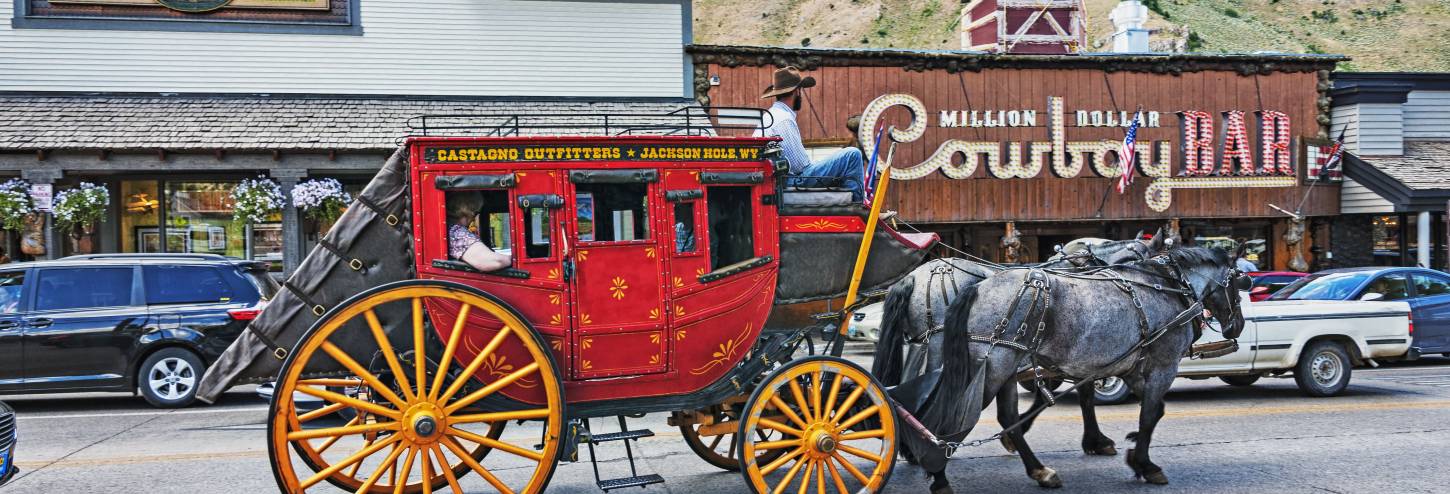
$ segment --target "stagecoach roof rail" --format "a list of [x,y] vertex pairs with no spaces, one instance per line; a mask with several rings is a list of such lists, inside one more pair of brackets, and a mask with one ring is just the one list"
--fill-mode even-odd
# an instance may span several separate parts
[[634,135],[680,135],[703,136],[744,133],[753,134],[772,125],[773,121],[768,111],[758,108],[689,106],[663,113],[612,112],[604,113],[571,112],[529,113],[425,114],[407,119],[408,134],[404,137],[451,136],[508,137],[539,135],[584,135],[607,136]]

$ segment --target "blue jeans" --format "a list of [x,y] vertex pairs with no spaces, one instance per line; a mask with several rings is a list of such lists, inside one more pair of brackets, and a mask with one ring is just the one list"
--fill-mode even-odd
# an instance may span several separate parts
[[[843,187],[850,189],[854,201],[861,201],[863,197],[863,187],[864,163],[862,151],[857,148],[851,147],[843,149],[824,159],[806,166],[799,175],[806,177],[845,177]],[[814,185],[811,180],[798,178],[790,180],[789,185],[810,187]]]

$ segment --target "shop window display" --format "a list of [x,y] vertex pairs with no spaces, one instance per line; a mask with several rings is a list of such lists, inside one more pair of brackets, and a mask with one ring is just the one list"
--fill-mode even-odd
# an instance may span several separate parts
[[131,253],[189,253],[216,254],[238,258],[247,258],[249,250],[253,259],[282,261],[283,239],[280,214],[275,214],[266,222],[253,225],[249,233],[245,224],[233,221],[233,206],[231,192],[237,182],[223,181],[182,181],[130,180],[121,182],[120,251]]

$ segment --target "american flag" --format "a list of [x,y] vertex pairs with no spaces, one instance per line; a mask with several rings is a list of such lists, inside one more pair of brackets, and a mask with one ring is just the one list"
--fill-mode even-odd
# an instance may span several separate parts
[[870,205],[874,197],[876,184],[875,180],[881,141],[886,129],[881,129],[876,135],[874,139],[874,145],[872,155],[864,170],[863,183],[862,183],[864,194],[864,204]]
[[1117,190],[1121,194],[1125,193],[1128,186],[1132,182],[1134,167],[1136,136],[1141,120],[1142,113],[1140,109],[1135,116],[1129,127],[1125,138],[1121,147],[1118,151],[1119,161],[1122,172],[1120,179],[1117,186]]
[[1337,167],[1342,160],[1344,138],[1346,129],[1342,129],[1338,139],[1334,141],[1332,145],[1322,151],[1324,156],[1319,159],[1323,162],[1314,177],[1319,180],[1327,180],[1331,179],[1330,173]]

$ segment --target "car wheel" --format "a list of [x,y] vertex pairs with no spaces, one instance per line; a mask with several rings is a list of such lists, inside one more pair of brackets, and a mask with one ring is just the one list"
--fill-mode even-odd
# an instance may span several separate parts
[[1229,385],[1234,386],[1243,387],[1250,386],[1257,382],[1262,376],[1255,374],[1253,375],[1220,376],[1220,380]]
[[191,404],[195,399],[196,391],[205,368],[200,358],[193,353],[183,348],[172,347],[163,349],[150,355],[139,368],[136,381],[146,401],[153,406],[161,408],[180,408]]
[[1310,346],[1308,350],[1301,354],[1299,362],[1296,367],[1294,378],[1299,388],[1310,397],[1325,397],[1338,395],[1346,388],[1351,376],[1350,360],[1341,345],[1328,341],[1321,341]]
[[1094,403],[1098,405],[1114,405],[1123,403],[1129,400],[1131,392],[1125,381],[1122,378],[1114,376],[1101,379],[1093,383],[1092,387]]

